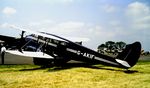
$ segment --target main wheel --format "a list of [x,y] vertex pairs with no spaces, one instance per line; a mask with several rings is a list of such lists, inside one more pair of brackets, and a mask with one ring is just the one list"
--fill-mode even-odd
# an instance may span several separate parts
[[71,60],[66,58],[60,57],[55,57],[54,62],[55,65],[60,66],[61,66],[65,64],[69,61]]
[[51,64],[52,62],[52,60],[51,59],[41,58],[33,58],[33,63],[36,65],[43,65],[44,66],[45,65],[46,66]]

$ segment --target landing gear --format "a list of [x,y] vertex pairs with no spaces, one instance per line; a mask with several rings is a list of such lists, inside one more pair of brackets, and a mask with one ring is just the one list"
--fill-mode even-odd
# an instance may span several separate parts
[[69,61],[71,60],[66,58],[60,57],[55,57],[54,61],[54,65],[58,66],[62,66],[68,62]]
[[36,65],[40,65],[46,67],[51,65],[52,63],[52,59],[40,58],[33,58],[33,63]]
[[33,63],[36,65],[40,65],[45,67],[46,66],[47,67],[51,65],[62,66],[68,62],[69,61],[71,60],[69,59],[68,59],[61,57],[55,57],[55,59],[51,59],[41,58],[33,58]]

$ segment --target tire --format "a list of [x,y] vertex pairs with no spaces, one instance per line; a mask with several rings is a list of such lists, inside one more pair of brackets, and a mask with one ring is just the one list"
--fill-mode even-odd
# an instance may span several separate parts
[[52,61],[51,59],[41,58],[33,58],[33,63],[36,65],[49,65],[53,62]]
[[66,58],[60,57],[55,57],[54,62],[54,63],[56,66],[60,66],[64,65],[69,61],[71,60]]

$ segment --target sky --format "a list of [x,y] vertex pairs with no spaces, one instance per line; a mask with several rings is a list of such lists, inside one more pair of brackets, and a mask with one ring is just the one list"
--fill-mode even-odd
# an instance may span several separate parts
[[10,35],[12,36],[21,34],[19,33],[21,32],[8,28],[8,25],[14,25],[22,28],[29,29],[35,31],[43,31],[55,34],[61,36],[65,36],[82,38],[86,38],[89,40],[83,42],[84,45],[92,49],[96,49],[98,45],[99,45],[106,42],[107,41],[116,41],[114,42],[122,41],[127,43],[128,44],[138,41],[142,43],[142,48],[146,51],[150,51],[150,1],[148,0],[0,0],[0,34],[3,35]]

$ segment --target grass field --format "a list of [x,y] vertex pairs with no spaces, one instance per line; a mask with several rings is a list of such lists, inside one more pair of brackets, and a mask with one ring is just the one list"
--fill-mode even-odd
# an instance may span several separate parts
[[62,67],[40,68],[42,67],[34,65],[0,65],[0,88],[150,88],[150,62],[146,61],[139,61],[137,65],[130,69],[130,71],[125,71],[127,70],[117,68],[109,67],[101,65],[87,66],[89,65],[78,63],[71,63],[66,66]]

